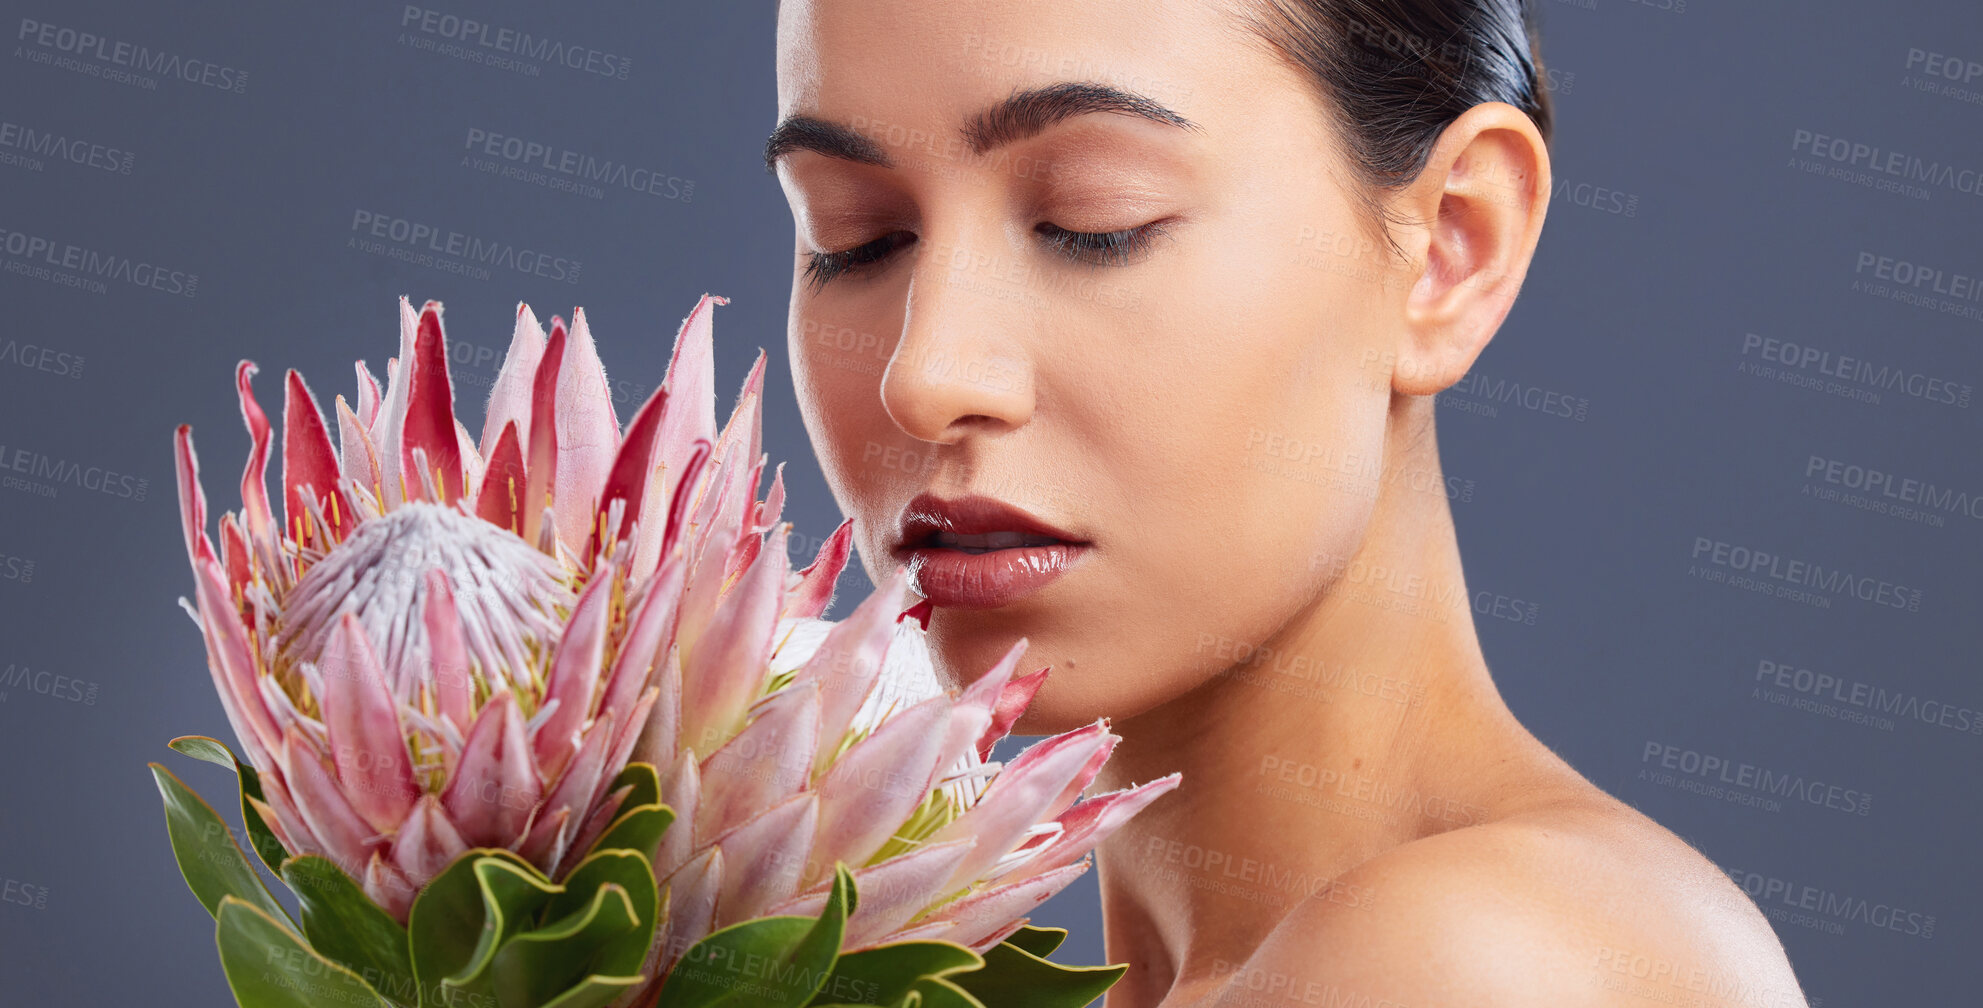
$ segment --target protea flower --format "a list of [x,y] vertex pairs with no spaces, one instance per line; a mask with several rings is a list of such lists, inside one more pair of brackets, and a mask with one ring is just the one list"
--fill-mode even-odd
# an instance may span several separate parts
[[706,294],[681,325],[665,381],[622,431],[582,309],[544,334],[528,306],[519,305],[514,338],[493,387],[479,443],[456,419],[439,303],[400,300],[401,342],[383,393],[360,361],[356,409],[336,399],[337,442],[301,376],[286,376],[279,523],[264,486],[272,431],[249,386],[256,366],[243,360],[235,378],[251,441],[239,512],[221,516],[218,553],[205,532],[205,502],[188,427],[176,435],[178,483],[198,606],[180,600],[202,629],[224,710],[259,776],[261,797],[245,799],[290,854],[320,854],[362,883],[364,894],[402,923],[420,890],[469,849],[503,847],[558,880],[614,820],[629,789],[608,790],[629,762],[652,765],[674,818],[651,855],[667,910],[643,971],[652,995],[687,948],[714,931],[755,917],[821,914],[843,864],[860,894],[841,943],[847,952],[917,938],[986,950],[1024,925],[1025,913],[1085,870],[1090,849],[1136,811],[1178,783],[1176,776],[1077,802],[1117,740],[1103,721],[1034,745],[1006,767],[985,763],[1048,673],[1014,674],[1025,640],[961,692],[936,688],[921,637],[929,604],[903,609],[904,567],[841,623],[821,620],[850,552],[851,522],[842,522],[806,569],[790,569],[781,466],[760,501],[762,350],[721,433],[715,427],[711,311],[726,299]]

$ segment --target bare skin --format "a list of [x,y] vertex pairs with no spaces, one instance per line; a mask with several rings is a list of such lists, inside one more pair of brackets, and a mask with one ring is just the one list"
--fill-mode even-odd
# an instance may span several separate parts
[[[1238,2],[1121,0],[1044,4],[785,0],[778,19],[778,115],[847,126],[870,142],[851,158],[788,142],[775,163],[797,225],[789,345],[803,421],[871,579],[887,578],[901,508],[918,492],[996,496],[1093,544],[1058,581],[998,609],[936,609],[928,636],[941,677],[967,683],[1024,636],[1023,669],[1055,669],[1018,729],[1042,735],[1107,717],[1124,739],[1096,787],[1121,787],[1180,770],[1185,780],[1098,852],[1108,956],[1134,965],[1106,999],[1110,1008],[1240,1005],[1804,1005],[1780,942],[1750,899],[1689,844],[1590,783],[1520,725],[1500,697],[1480,649],[1433,430],[1434,395],[1462,378],[1507,315],[1541,235],[1550,190],[1548,151],[1530,119],[1509,104],[1478,104],[1445,129],[1418,180],[1388,196],[1396,255],[1358,202],[1327,108],[1296,74],[1235,28]],[[993,149],[980,112],[1016,92],[1070,81],[1103,82],[1150,99],[1189,125],[1111,110],[1062,117]],[[1065,232],[1121,233],[1153,222],[1167,232],[1121,259],[1064,255]],[[854,251],[856,266],[820,285],[807,270],[817,255]]]

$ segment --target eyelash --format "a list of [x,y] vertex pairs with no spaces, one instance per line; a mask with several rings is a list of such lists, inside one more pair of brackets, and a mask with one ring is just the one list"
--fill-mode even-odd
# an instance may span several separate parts
[[[1167,218],[1136,227],[1105,233],[1075,232],[1044,223],[1039,226],[1054,251],[1073,261],[1095,264],[1121,266],[1146,249],[1159,237],[1169,235]],[[895,246],[886,244],[896,236],[892,234],[844,251],[824,253],[806,253],[810,258],[803,275],[818,288],[838,276],[857,272],[862,268],[885,259]]]

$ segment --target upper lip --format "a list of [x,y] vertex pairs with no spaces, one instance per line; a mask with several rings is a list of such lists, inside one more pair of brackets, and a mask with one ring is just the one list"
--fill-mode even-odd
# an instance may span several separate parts
[[893,544],[894,549],[914,548],[936,533],[975,534],[1009,531],[1046,536],[1072,543],[1085,543],[1085,541],[1023,510],[994,498],[980,495],[968,495],[947,499],[928,493],[919,493],[906,504],[902,512]]

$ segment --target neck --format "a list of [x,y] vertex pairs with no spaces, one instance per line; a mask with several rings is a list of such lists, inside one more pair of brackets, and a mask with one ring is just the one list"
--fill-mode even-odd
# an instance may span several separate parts
[[1217,972],[1216,960],[1242,964],[1294,904],[1331,894],[1331,880],[1382,850],[1485,817],[1484,756],[1505,753],[1523,733],[1495,690],[1479,647],[1431,425],[1432,397],[1394,397],[1380,490],[1364,539],[1353,555],[1327,565],[1334,581],[1267,640],[1219,653],[1224,667],[1187,695],[1113,725],[1124,741],[1105,767],[1096,789],[1111,789],[1181,770],[1183,785],[1129,822],[1098,850],[1109,959],[1136,963],[1117,996],[1134,1005],[1155,1004],[1167,989]]

